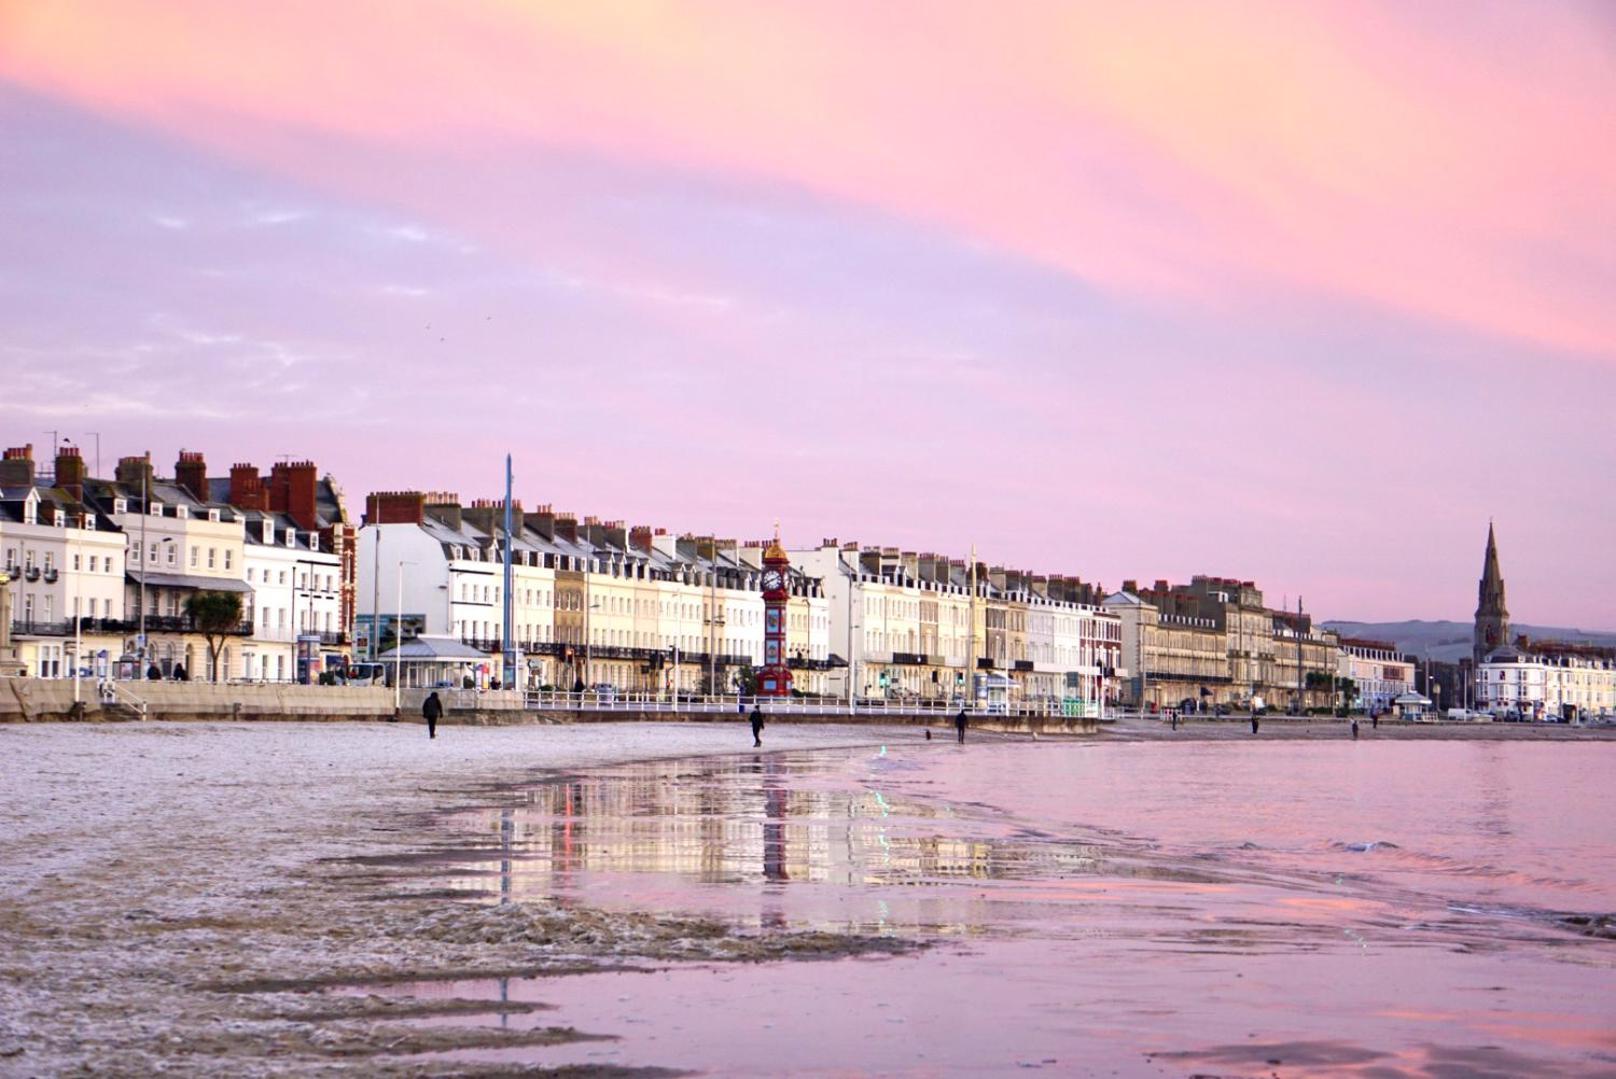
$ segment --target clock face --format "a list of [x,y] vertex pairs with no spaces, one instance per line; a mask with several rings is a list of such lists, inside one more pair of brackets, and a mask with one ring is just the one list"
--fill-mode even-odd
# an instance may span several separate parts
[[762,579],[764,590],[775,590],[780,589],[783,585],[783,575],[777,570],[769,570],[764,573]]

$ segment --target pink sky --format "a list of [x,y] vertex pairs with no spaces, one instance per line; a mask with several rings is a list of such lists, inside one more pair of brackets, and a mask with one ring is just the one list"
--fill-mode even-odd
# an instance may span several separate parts
[[830,537],[946,551],[1105,581],[1239,574],[1332,617],[1468,617],[1488,516],[1497,520],[1512,611],[1519,620],[1616,627],[1611,497],[1616,441],[1616,21],[1597,4],[753,4],[311,3],[0,3],[1,429],[8,443],[101,432],[104,459],[150,447],[165,466],[184,445],[218,465],[288,453],[317,458],[351,493],[407,486],[496,494],[503,450],[515,452],[523,500],[678,529],[761,536],[778,515],[792,543]]

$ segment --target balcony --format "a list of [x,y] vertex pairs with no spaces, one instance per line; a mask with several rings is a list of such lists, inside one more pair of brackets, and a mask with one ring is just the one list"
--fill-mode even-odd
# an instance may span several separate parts
[[326,630],[319,632],[320,642],[323,646],[339,646],[347,643],[348,638],[346,633],[341,631],[332,631]]
[[43,579],[45,584],[55,584],[59,578],[59,571],[53,568],[43,570]]
[[896,665],[919,666],[927,665],[928,661],[927,655],[923,653],[913,653],[894,651],[891,655],[891,662]]
[[72,620],[54,620],[48,621],[29,618],[12,620],[11,631],[14,636],[39,636],[62,637],[72,635]]
[[[148,615],[145,619],[145,629],[147,633],[200,633],[190,615]],[[254,627],[253,621],[247,620],[226,631],[230,636],[252,636]],[[138,617],[124,620],[124,624],[128,629],[138,632],[141,624]]]

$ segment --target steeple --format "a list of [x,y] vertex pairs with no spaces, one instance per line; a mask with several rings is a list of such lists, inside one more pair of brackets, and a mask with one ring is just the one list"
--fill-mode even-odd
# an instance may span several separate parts
[[1505,585],[1500,571],[1496,540],[1493,526],[1490,521],[1482,576],[1479,582],[1473,639],[1473,657],[1478,663],[1488,653],[1508,643],[1509,617],[1505,601]]

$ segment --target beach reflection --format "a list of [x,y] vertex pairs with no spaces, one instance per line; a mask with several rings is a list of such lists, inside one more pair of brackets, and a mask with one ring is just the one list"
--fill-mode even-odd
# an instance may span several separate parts
[[[651,762],[538,783],[524,790],[517,805],[468,813],[472,830],[498,839],[500,901],[542,898],[579,899],[624,906],[714,910],[766,924],[879,927],[898,924],[976,928],[1001,916],[983,907],[1062,901],[1058,890],[1013,887],[1111,872],[1124,876],[1178,873],[1138,866],[1108,866],[1102,846],[1027,832],[994,819],[993,814],[892,792],[858,761],[843,754],[760,755],[731,758]],[[465,863],[460,886],[488,889],[487,859]],[[988,894],[969,889],[984,883],[995,887]]]
[[[474,835],[457,872],[491,899],[720,916],[744,929],[838,928],[939,940],[945,946],[902,959],[838,963],[671,967],[651,975],[606,973],[553,981],[457,984],[456,993],[561,1003],[546,1022],[604,1023],[619,1041],[547,1052],[546,1064],[676,1064],[734,1076],[779,1072],[782,1040],[810,1055],[827,1074],[998,1072],[1045,1067],[1061,1073],[1330,1075],[1607,1074],[1615,1054],[1616,946],[1565,923],[1564,912],[1616,909],[1609,747],[1345,746],[993,746],[894,753],[843,751],[650,762],[546,779],[506,793],[513,804],[461,812],[454,823]],[[740,1030],[720,1018],[742,1003],[755,1023]],[[517,1049],[488,1060],[531,1060]]]

